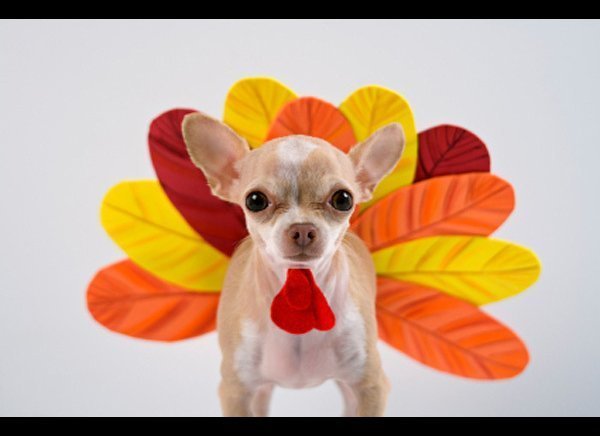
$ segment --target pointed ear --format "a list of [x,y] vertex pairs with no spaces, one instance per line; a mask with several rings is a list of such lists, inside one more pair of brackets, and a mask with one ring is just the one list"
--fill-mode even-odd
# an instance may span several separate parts
[[246,155],[250,150],[247,142],[230,128],[219,121],[200,113],[192,113],[185,116],[182,123],[182,130],[187,149],[193,163],[202,170],[205,175],[214,195],[229,201],[233,201],[231,189],[239,175],[236,163]]
[[365,140],[352,148],[348,154],[354,166],[356,176],[356,180],[360,190],[358,202],[368,201],[371,197],[373,191],[382,178],[392,171],[399,161],[403,151],[405,143],[405,138],[402,126],[398,123],[393,123],[380,128]]

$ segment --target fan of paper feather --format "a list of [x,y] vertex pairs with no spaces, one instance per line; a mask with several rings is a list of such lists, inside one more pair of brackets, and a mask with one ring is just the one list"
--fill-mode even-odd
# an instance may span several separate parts
[[[473,379],[499,379],[512,377],[523,371],[528,362],[527,348],[514,332],[481,310],[480,306],[507,298],[525,290],[537,280],[541,266],[534,252],[512,243],[488,237],[508,218],[514,207],[513,186],[490,172],[490,156],[484,143],[476,135],[458,126],[440,125],[417,134],[411,108],[401,95],[380,86],[366,86],[350,94],[338,107],[314,97],[301,97],[274,79],[250,78],[236,82],[227,95],[223,121],[245,138],[254,149],[269,139],[295,134],[317,136],[346,151],[388,122],[401,122],[408,142],[399,164],[378,186],[371,201],[364,203],[352,218],[351,227],[371,250],[378,277],[377,313],[380,339],[414,359],[437,370]],[[149,149],[158,180],[121,182],[108,191],[101,205],[101,221],[108,234],[129,258],[101,269],[89,284],[87,298],[90,313],[99,323],[112,330],[129,336],[160,341],[175,341],[197,336],[214,330],[219,294],[228,262],[237,242],[247,235],[242,209],[212,196],[202,173],[189,159],[181,132],[181,121],[192,109],[174,109],[160,115],[150,124]]]

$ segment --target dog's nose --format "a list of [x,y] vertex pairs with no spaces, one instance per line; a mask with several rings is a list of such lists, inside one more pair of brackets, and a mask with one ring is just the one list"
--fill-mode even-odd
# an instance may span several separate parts
[[317,237],[318,233],[316,228],[314,225],[301,223],[290,226],[288,233],[289,237],[295,242],[295,244],[301,247],[305,247],[311,244]]

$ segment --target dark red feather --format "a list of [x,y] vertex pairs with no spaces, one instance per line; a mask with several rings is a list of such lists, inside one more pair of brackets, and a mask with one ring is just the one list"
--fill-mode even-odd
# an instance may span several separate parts
[[185,219],[206,241],[226,255],[231,256],[237,243],[247,235],[243,212],[240,207],[222,200],[213,195],[201,170],[193,164],[188,154],[181,130],[181,124],[184,116],[195,111],[190,109],[173,109],[158,116],[151,124],[149,132],[149,146],[152,162],[160,182],[166,194]]
[[439,176],[475,172],[490,172],[490,157],[486,146],[477,136],[465,129],[456,126],[446,125],[440,125],[424,131],[418,134],[419,158],[414,182]]

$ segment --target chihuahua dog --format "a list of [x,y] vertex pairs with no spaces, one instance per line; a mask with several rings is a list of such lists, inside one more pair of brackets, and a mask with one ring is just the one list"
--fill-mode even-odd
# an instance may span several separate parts
[[[203,171],[214,195],[241,206],[244,211],[249,236],[238,245],[232,257],[222,290],[217,317],[217,327],[222,355],[220,397],[224,416],[267,416],[272,389],[276,385],[291,388],[313,387],[333,378],[342,392],[346,416],[378,416],[383,415],[389,389],[377,349],[377,325],[375,311],[376,280],[374,266],[367,248],[359,238],[348,231],[350,218],[358,203],[369,200],[378,182],[395,167],[401,156],[405,140],[401,124],[394,123],[381,128],[346,154],[322,139],[300,135],[288,136],[271,140],[252,151],[245,140],[224,124],[203,114],[195,113],[186,116],[181,127],[191,160]],[[275,325],[270,317],[270,307],[274,298],[285,282],[287,269],[309,269],[335,315],[335,326],[327,331],[312,330],[304,334],[291,334]]]

